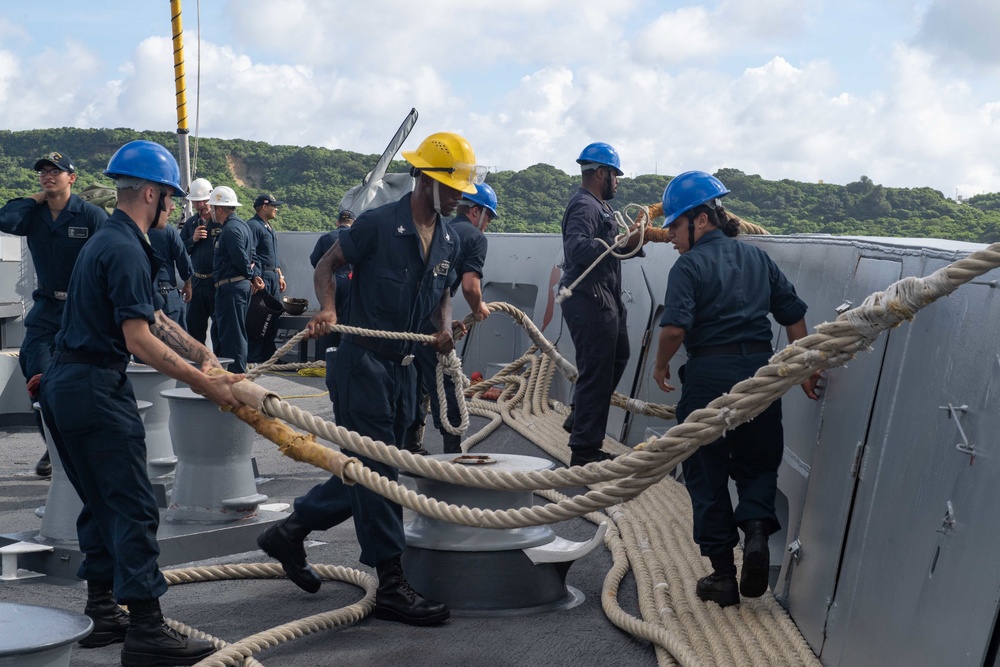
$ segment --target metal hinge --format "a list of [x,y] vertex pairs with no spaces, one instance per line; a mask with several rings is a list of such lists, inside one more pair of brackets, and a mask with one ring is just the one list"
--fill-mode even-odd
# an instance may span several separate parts
[[850,475],[853,478],[858,478],[864,453],[863,443],[859,441],[856,444],[856,449]]
[[975,445],[969,441],[965,433],[960,420],[959,413],[964,413],[968,411],[968,405],[955,406],[950,403],[945,406],[939,406],[939,409],[948,411],[948,416],[954,420],[959,432],[962,442],[955,445],[957,450],[962,453],[975,458]]
[[787,545],[787,550],[791,557],[794,562],[798,562],[800,558],[802,545],[798,538],[794,540],[794,541]]

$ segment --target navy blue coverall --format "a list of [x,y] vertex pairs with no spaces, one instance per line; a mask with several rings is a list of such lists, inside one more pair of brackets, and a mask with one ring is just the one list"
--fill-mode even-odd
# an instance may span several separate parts
[[26,380],[44,372],[49,363],[60,326],[71,274],[81,249],[108,216],[104,210],[71,193],[68,203],[54,221],[46,201],[40,204],[30,197],[13,199],[0,209],[0,231],[25,237],[36,272],[37,286],[32,295],[33,305],[25,319],[25,334],[20,348],[19,363]]
[[[681,255],[670,271],[660,326],[671,325],[685,330],[684,344],[688,359],[679,372],[683,392],[677,406],[677,423],[682,423],[690,414],[731,389],[734,384],[750,377],[770,359],[772,332],[768,312],[784,327],[802,320],[808,307],[796,294],[793,286],[764,251],[727,236],[716,228],[700,237],[691,250]],[[705,557],[730,551],[740,542],[736,527],[755,519],[769,524],[768,535],[780,529],[775,510],[777,471],[783,455],[783,436],[780,398],[754,419],[735,428],[711,444],[699,448],[683,464],[685,483],[693,505],[694,539]],[[729,477],[736,482],[739,500],[734,512],[728,489]]]
[[[276,234],[271,225],[255,214],[246,222],[253,235],[253,252],[254,276],[261,276],[265,284],[265,290],[272,296],[280,300],[280,284],[278,272],[280,265],[278,261]],[[277,329],[272,327],[266,335],[249,342],[248,357],[249,362],[260,363],[266,361],[273,355],[276,350],[274,339]]]
[[193,277],[192,263],[176,228],[169,224],[163,229],[150,228],[147,233],[150,244],[163,262],[154,280],[154,289],[164,298],[163,313],[186,330],[186,306],[177,285],[177,273],[184,283]]
[[[338,236],[346,260],[352,264],[350,325],[375,330],[416,332],[437,311],[444,292],[454,279],[454,266],[459,246],[439,219],[426,260],[411,216],[410,193],[401,199],[362,214],[353,226]],[[402,364],[403,356],[412,352],[412,343],[371,338],[359,339],[344,335],[333,371],[336,390],[332,397],[336,422],[348,429],[392,445],[399,445],[414,413],[415,375],[413,364]],[[353,516],[361,551],[360,562],[372,566],[402,554],[405,546],[401,506],[359,485],[346,486],[336,475],[295,501],[295,512],[311,530],[325,530]],[[398,469],[360,456],[365,465],[394,481],[398,476]]]
[[[463,276],[467,273],[475,273],[481,280],[488,249],[488,242],[484,233],[473,225],[466,215],[459,215],[448,222],[451,232],[458,237],[459,251],[456,266],[456,279],[449,289],[452,297],[461,289]],[[436,378],[437,356],[436,350],[430,346],[417,346],[414,350],[418,376],[418,398],[416,402],[417,416],[410,429],[417,428],[425,422],[426,416],[423,410],[423,393],[429,394],[430,400],[430,407],[435,428],[441,431],[442,427]],[[444,384],[448,419],[453,426],[457,426],[461,421],[453,379],[448,375],[444,375]],[[435,328],[429,324],[421,333],[435,333]]]
[[[611,397],[624,372],[630,353],[627,329],[627,313],[621,298],[621,260],[608,255],[573,290],[573,294],[560,305],[575,348],[575,359],[579,374],[575,389],[573,425],[569,440],[569,447],[583,449],[600,448],[606,433]],[[611,207],[581,186],[571,198],[562,220],[564,263],[560,287],[568,287],[607,249],[597,239],[611,245],[618,231]]]
[[[217,323],[214,319],[216,292],[213,275],[214,249],[215,242],[223,227],[213,219],[205,220],[197,213],[186,220],[181,231],[181,238],[191,259],[193,269],[192,290],[192,298],[188,305],[186,320],[188,333],[196,340],[205,345],[209,319],[212,318],[211,332],[212,348],[217,352],[220,348]],[[206,226],[207,237],[200,241],[194,241],[194,231],[200,226]]]
[[245,221],[230,212],[215,243],[213,274],[216,285],[216,305],[213,317],[218,326],[220,346],[217,356],[225,356],[233,359],[227,369],[234,373],[246,373],[248,341],[246,327],[246,317],[251,293],[250,278],[253,274],[252,263],[252,252],[253,234]]
[[[352,267],[349,263],[335,270],[336,302],[336,310],[338,322],[342,324],[348,324],[348,308]],[[322,235],[318,240],[310,256],[311,265],[315,269],[319,261],[336,242],[341,232],[349,228],[349,226],[340,226]],[[340,340],[339,331],[319,337],[316,342],[316,360],[325,359],[325,351],[331,347],[338,347]]]
[[77,575],[86,580],[112,585],[118,601],[146,601],[159,598],[168,587],[157,565],[159,550],[156,540],[159,514],[146,469],[145,434],[130,380],[125,371],[129,354],[121,324],[127,320],[138,319],[154,322],[152,280],[160,262],[134,222],[123,212],[116,209],[81,252],[69,286],[67,301],[52,363],[43,376],[41,385],[42,411],[67,475],[84,504],[77,522],[78,539],[84,558]]

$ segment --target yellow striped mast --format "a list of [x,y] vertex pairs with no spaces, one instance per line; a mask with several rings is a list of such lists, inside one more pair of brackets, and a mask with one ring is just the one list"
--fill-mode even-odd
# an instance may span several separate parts
[[[190,183],[190,162],[188,137],[189,133],[187,111],[184,56],[183,49],[183,29],[181,15],[181,0],[170,0],[175,86],[175,92],[177,119],[177,128],[181,185],[186,190]],[[191,204],[186,199],[184,205],[186,216],[191,214]]]

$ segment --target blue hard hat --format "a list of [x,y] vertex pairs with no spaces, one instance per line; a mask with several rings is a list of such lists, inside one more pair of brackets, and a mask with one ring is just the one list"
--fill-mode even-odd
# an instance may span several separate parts
[[576,161],[579,164],[583,165],[591,163],[608,166],[613,168],[618,176],[622,176],[623,172],[620,168],[620,161],[618,153],[611,145],[601,142],[594,142],[585,147]]
[[497,218],[497,197],[493,189],[490,185],[483,183],[475,185],[476,190],[475,194],[463,194],[463,200],[488,209],[493,217]]
[[678,175],[671,180],[666,187],[662,196],[662,201],[665,218],[664,228],[670,225],[677,217],[694,208],[730,193],[719,179],[703,171],[689,171]]
[[111,158],[103,175],[113,178],[118,177],[128,177],[139,178],[172,187],[174,191],[174,196],[183,197],[187,194],[180,185],[180,172],[177,161],[167,149],[158,143],[142,140],[137,140],[128,143],[117,150]]

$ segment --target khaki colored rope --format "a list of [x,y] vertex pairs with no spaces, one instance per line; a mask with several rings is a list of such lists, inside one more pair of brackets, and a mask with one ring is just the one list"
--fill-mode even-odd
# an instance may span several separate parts
[[[574,498],[555,496],[551,505],[502,511],[457,507],[421,496],[377,475],[354,459],[343,463],[342,478],[348,483],[359,483],[422,514],[464,525],[505,528],[554,522],[575,516],[595,517],[599,509],[609,508],[618,529],[609,532],[615,564],[605,581],[605,593],[621,584],[623,557],[638,573],[641,621],[622,612],[611,594],[602,596],[608,617],[628,631],[656,643],[660,664],[771,665],[817,665],[817,660],[787,615],[770,595],[724,609],[698,601],[693,584],[708,569],[689,536],[690,513],[668,473],[697,447],[716,440],[722,433],[756,416],[789,388],[806,380],[814,371],[842,365],[870,346],[879,333],[915,316],[917,311],[977,276],[1000,266],[1000,244],[994,244],[923,278],[905,278],[866,299],[863,304],[774,355],[768,365],[659,438],[652,438],[616,460],[565,469],[519,473],[502,473],[447,464],[409,454],[318,419],[270,395],[262,400],[264,411],[358,453],[422,475],[467,486],[539,490],[591,485],[589,492]],[[538,350],[505,368],[505,374],[467,388],[475,409],[499,412],[501,420],[560,460],[568,460],[567,437],[559,425],[560,414],[547,406],[547,387],[556,368],[575,380],[575,372],[522,313],[511,316],[523,323]],[[487,386],[501,382],[505,385],[495,405],[478,398]],[[604,449],[628,452],[628,448],[606,438]],[[517,310],[508,305],[489,304],[491,311]],[[624,557],[615,540],[625,543]]]
[[[184,634],[208,640],[215,645],[217,652],[196,664],[202,667],[219,667],[244,665],[255,666],[261,665],[252,656],[275,646],[309,634],[359,621],[370,613],[374,606],[377,581],[369,574],[354,569],[337,566],[314,565],[322,579],[342,581],[364,589],[365,595],[360,601],[346,607],[296,620],[256,634],[230,644],[176,621],[169,621],[169,625]],[[207,581],[261,578],[280,578],[285,576],[282,568],[279,564],[263,563],[188,568],[163,571],[169,585],[177,585]]]

